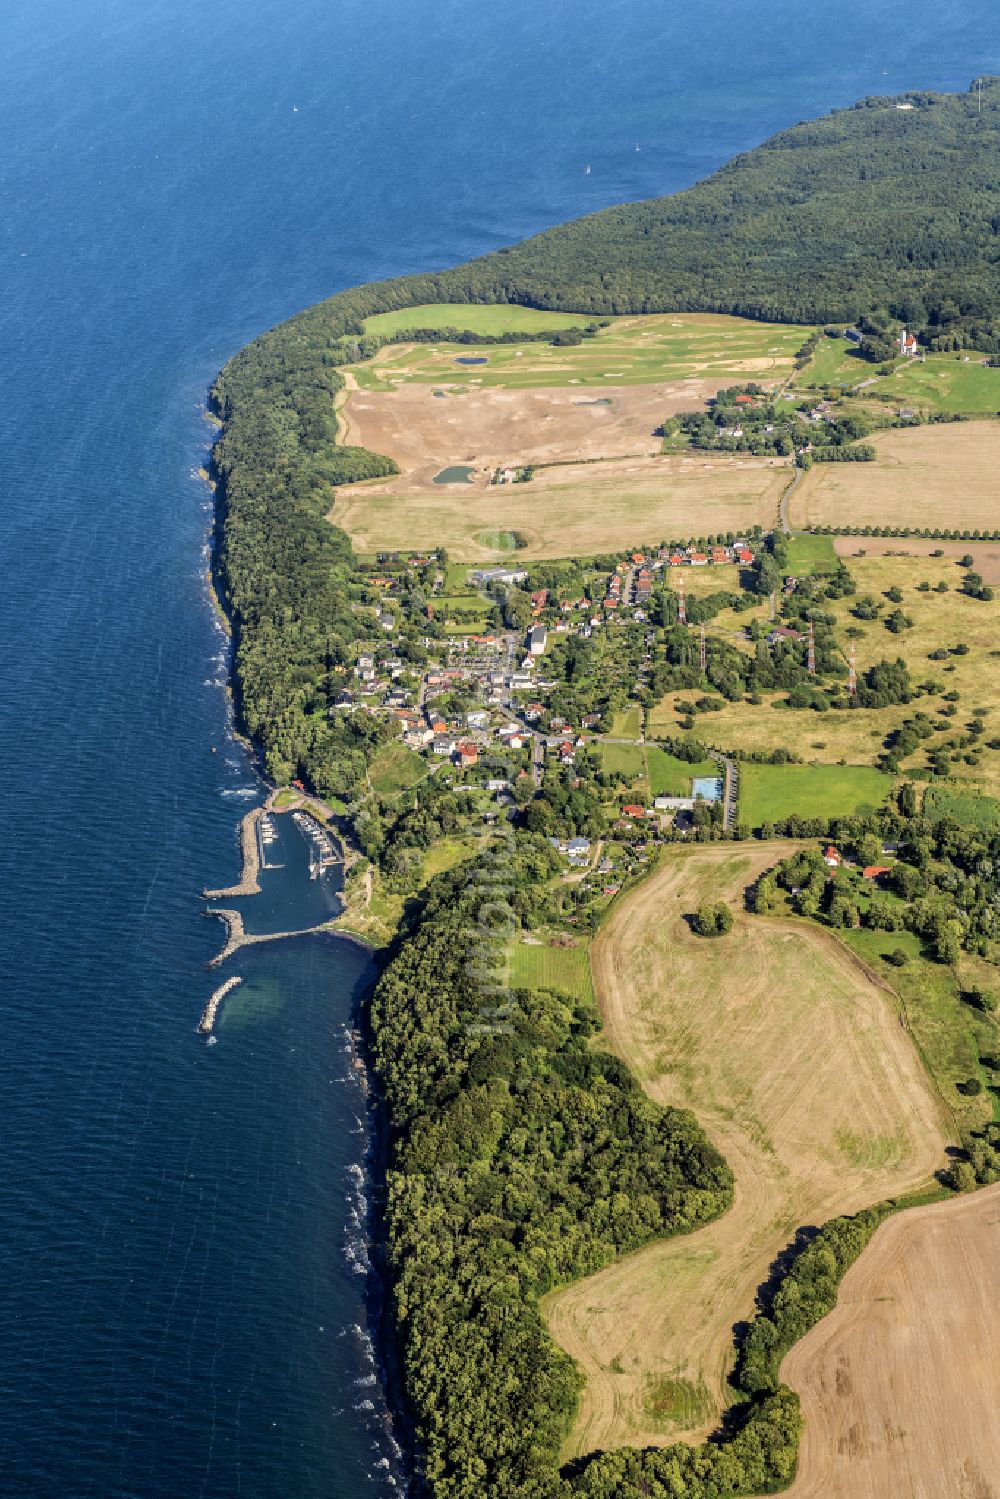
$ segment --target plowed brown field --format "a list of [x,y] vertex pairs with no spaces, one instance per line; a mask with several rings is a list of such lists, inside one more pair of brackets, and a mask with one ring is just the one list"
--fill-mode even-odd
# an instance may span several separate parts
[[788,1499],[1000,1499],[1000,1185],[974,1194],[906,1212],[886,1222],[842,1282],[837,1307],[792,1350],[782,1365],[782,1376],[801,1396],[805,1421],[798,1475]]

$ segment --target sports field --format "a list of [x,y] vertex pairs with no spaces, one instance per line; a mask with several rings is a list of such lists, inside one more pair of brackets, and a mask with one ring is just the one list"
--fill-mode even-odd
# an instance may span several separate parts
[[[617,318],[606,328],[575,346],[554,346],[548,343],[501,344],[401,344],[383,348],[375,359],[350,367],[360,388],[380,391],[409,383],[518,389],[573,385],[646,384],[694,379],[710,382],[713,390],[740,380],[780,381],[792,373],[794,355],[812,330],[802,327],[756,322],[723,315],[683,313]],[[442,307],[426,307],[370,318],[365,327],[384,332],[451,322],[456,327],[498,334],[522,326],[532,331],[593,321],[589,315],[562,315],[505,307],[453,308],[453,316],[443,317]]]
[[740,766],[739,820],[754,828],[795,815],[805,818],[832,818],[852,815],[865,806],[875,808],[882,804],[892,788],[892,778],[870,766],[808,765],[774,765],[745,763]]
[[490,544],[499,529],[520,531],[528,545],[520,559],[582,557],[639,546],[659,545],[661,540],[750,529],[754,524],[772,526],[789,471],[775,460],[718,458],[706,462],[676,456],[561,466],[540,471],[531,483],[505,486],[430,485],[411,493],[397,491],[392,480],[339,490],[329,519],[346,530],[359,553],[401,549],[429,549],[442,544],[455,559],[476,562],[501,557],[504,551]]
[[781,1376],[801,1397],[804,1423],[797,1478],[787,1492],[791,1499],[926,1499],[992,1499],[1000,1472],[1000,1403],[997,1399],[997,1348],[1000,1343],[1000,1255],[997,1251],[1000,1216],[1000,1185],[912,1210],[887,1220],[843,1280],[836,1307],[794,1347],[782,1364]]
[[810,575],[819,575],[832,573],[836,570],[838,561],[833,539],[826,535],[799,534],[789,537],[787,543],[787,571],[789,575],[799,578]]
[[997,525],[996,473],[1000,459],[1000,423],[972,421],[954,424],[925,426],[876,433],[869,439],[879,456],[871,463],[815,464],[797,487],[790,501],[790,522],[793,527],[820,525],[865,525],[943,528],[991,529]]
[[[604,1024],[602,1041],[631,1065],[654,1101],[692,1109],[736,1173],[735,1204],[720,1220],[687,1236],[655,1244],[548,1298],[543,1308],[551,1330],[588,1376],[578,1419],[564,1449],[566,1458],[603,1447],[654,1444],[704,1436],[730,1399],[726,1381],[733,1359],[733,1326],[752,1315],[755,1295],[773,1260],[804,1223],[815,1224],[924,1184],[942,1163],[948,1123],[907,1033],[899,1023],[896,1003],[831,935],[814,926],[744,915],[741,900],[746,885],[795,845],[773,844],[740,848],[716,845],[671,852],[655,873],[618,906],[593,942],[592,969]],[[732,933],[715,941],[692,936],[684,917],[705,900],[727,899],[737,916]]]

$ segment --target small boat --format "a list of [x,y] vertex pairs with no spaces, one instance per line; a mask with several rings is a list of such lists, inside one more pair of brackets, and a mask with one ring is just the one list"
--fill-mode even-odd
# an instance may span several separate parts
[[588,164],[585,169],[585,175],[591,175],[591,166]]

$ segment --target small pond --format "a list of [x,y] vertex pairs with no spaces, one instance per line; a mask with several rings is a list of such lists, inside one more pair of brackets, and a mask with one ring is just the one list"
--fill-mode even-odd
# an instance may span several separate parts
[[433,476],[432,483],[439,484],[471,483],[474,468],[467,465],[457,465],[445,468]]
[[488,364],[488,358],[484,356],[458,356],[455,360],[456,363],[466,366],[476,366]]

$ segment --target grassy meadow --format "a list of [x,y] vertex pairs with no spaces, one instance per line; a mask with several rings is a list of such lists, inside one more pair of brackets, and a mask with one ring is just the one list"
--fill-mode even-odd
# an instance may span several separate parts
[[693,777],[719,776],[719,767],[715,762],[708,760],[692,764],[678,759],[657,745],[634,745],[601,743],[599,747],[603,770],[611,772],[618,772],[628,778],[635,794],[645,802],[656,796],[690,796]]
[[[942,1162],[950,1125],[905,1030],[899,1025],[896,1002],[829,933],[812,924],[749,916],[742,910],[745,887],[795,845],[706,846],[672,851],[651,876],[617,905],[592,944],[592,968],[605,1026],[600,1042],[627,1061],[657,1104],[692,1108],[736,1172],[737,1193],[729,1212],[697,1231],[652,1245],[545,1299],[542,1307],[551,1331],[588,1376],[579,1411],[562,1453],[565,1459],[603,1447],[655,1444],[703,1436],[732,1397],[727,1381],[733,1358],[733,1325],[752,1314],[756,1292],[797,1228],[923,1185]],[[702,902],[725,899],[736,914],[732,933],[713,942],[692,935],[685,917]]]
[[[696,718],[694,734],[711,744],[745,751],[790,749],[810,764],[852,767],[873,766],[889,733],[920,710],[937,725],[934,735],[901,763],[905,772],[927,770],[927,749],[941,739],[960,733],[975,713],[986,724],[980,746],[967,749],[960,774],[975,790],[1000,797],[1000,752],[988,748],[988,741],[1000,737],[1000,698],[994,685],[1000,644],[1000,597],[987,603],[960,593],[963,572],[955,558],[881,555],[844,558],[858,586],[856,596],[824,602],[824,608],[835,616],[837,637],[846,652],[848,627],[856,632],[855,647],[859,674],[879,660],[905,658],[915,685],[930,684],[932,690],[921,693],[909,703],[880,708],[819,712],[809,709],[788,709],[783,705],[784,693],[765,694],[758,705],[742,700]],[[649,734],[666,736],[678,732],[677,701],[690,701],[692,692],[670,694],[650,711]],[[899,607],[914,623],[897,636],[887,631],[883,617],[897,606],[885,597],[890,588],[899,588],[903,596]],[[883,616],[873,621],[858,620],[852,612],[858,596],[871,595],[883,603]],[[732,634],[749,616],[734,620],[720,614],[706,629],[733,642]],[[929,659],[939,649],[948,653],[942,660]],[[857,548],[864,550],[865,538],[857,538]],[[947,583],[947,592],[936,591],[940,582]],[[959,693],[953,703],[944,694]]]

